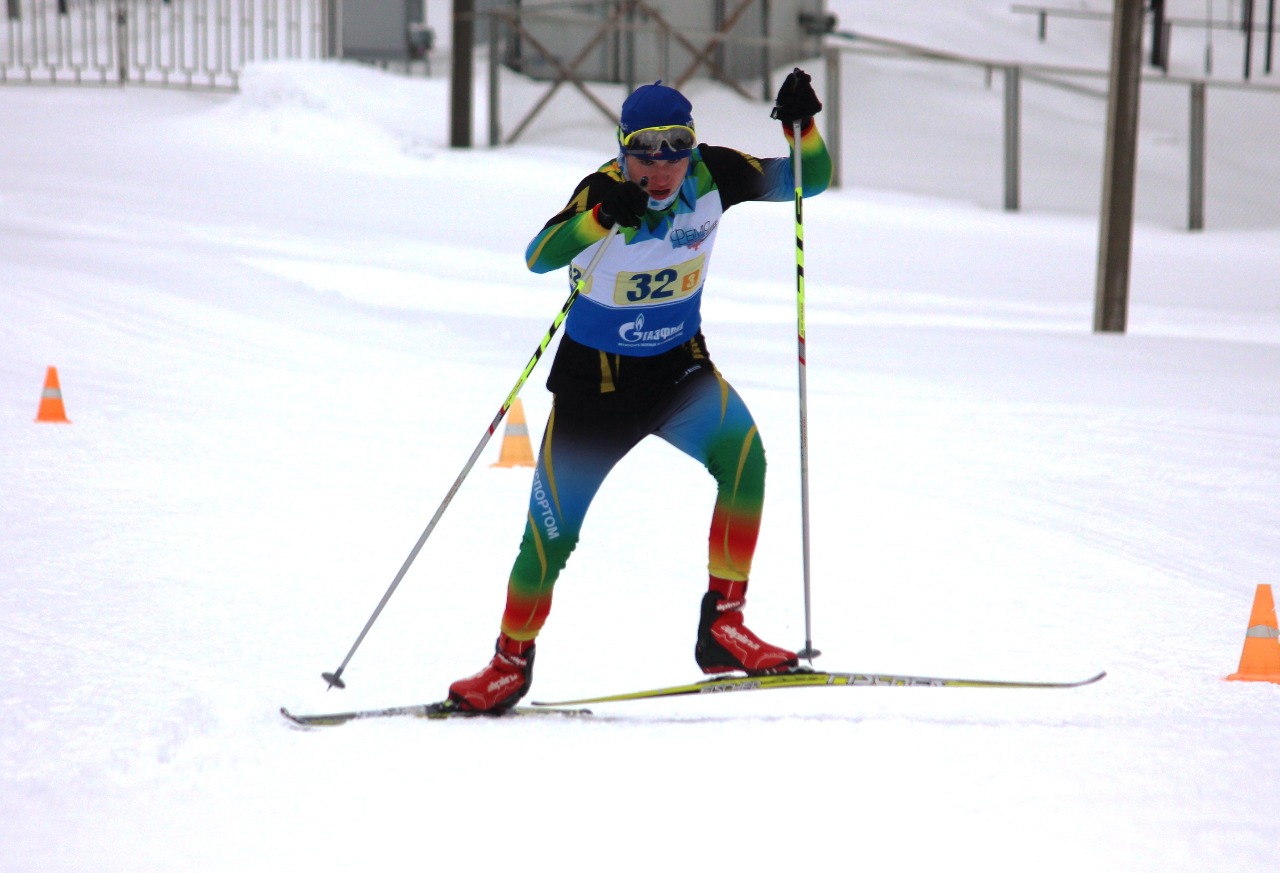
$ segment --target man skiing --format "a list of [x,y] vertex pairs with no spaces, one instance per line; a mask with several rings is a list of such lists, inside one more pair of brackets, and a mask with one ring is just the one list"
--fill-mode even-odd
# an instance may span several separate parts
[[[702,600],[694,659],[705,674],[741,671],[757,675],[786,672],[798,667],[797,654],[765,642],[744,625],[743,609],[763,505],[765,458],[757,427],[746,405],[712,363],[701,328],[700,304],[720,220],[727,208],[745,201],[793,201],[795,192],[791,157],[759,159],[729,148],[697,143],[690,102],[677,90],[659,82],[636,89],[622,105],[618,156],[581,181],[566,206],[548,221],[525,250],[529,270],[540,273],[567,267],[573,285],[601,246],[608,246],[569,313],[546,387],[555,395],[534,474],[525,532],[509,578],[506,604],[492,660],[482,671],[450,685],[449,700],[458,710],[499,713],[513,706],[530,689],[536,638],[550,611],[553,586],[577,542],[588,507],[611,468],[643,438],[654,433],[705,465],[718,484],[709,537],[709,584]],[[773,113],[791,142],[794,122],[800,121],[804,196],[820,194],[830,183],[832,162],[812,118],[822,108],[806,73],[796,68],[781,86]]]

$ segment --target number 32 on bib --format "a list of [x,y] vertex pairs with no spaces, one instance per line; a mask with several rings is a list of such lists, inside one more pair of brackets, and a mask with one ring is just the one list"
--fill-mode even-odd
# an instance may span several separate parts
[[620,306],[648,303],[661,303],[686,297],[698,290],[701,285],[705,254],[700,254],[694,258],[677,265],[655,271],[619,272],[616,279],[613,304]]

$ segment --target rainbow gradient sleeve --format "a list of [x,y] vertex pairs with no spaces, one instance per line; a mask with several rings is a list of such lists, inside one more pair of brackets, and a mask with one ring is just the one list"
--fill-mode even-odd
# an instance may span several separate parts
[[565,267],[581,252],[607,235],[607,229],[601,224],[593,208],[578,213],[564,221],[546,226],[530,242],[525,252],[527,266],[534,273],[544,273]]
[[[807,125],[802,128],[800,144],[803,195],[807,198],[820,194],[829,187],[833,170],[832,160],[814,120],[810,119]],[[792,160],[790,156],[784,159],[763,161],[767,190],[748,199],[775,201],[793,200],[795,189]],[[794,147],[794,133],[790,125],[783,125],[784,134],[789,145]]]

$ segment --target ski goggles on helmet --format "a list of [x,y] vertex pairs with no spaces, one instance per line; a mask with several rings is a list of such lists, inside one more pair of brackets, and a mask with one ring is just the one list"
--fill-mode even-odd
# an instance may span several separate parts
[[684,157],[692,150],[696,142],[695,130],[689,125],[667,125],[657,127],[643,128],[624,135],[619,131],[621,147],[626,154],[641,157],[659,157],[672,160]]

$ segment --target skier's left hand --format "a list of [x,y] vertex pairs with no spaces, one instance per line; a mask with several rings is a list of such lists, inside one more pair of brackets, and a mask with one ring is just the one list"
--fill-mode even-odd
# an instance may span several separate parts
[[822,110],[822,104],[811,86],[811,77],[798,67],[789,74],[779,90],[771,116],[789,126],[798,121],[803,125],[813,116]]

